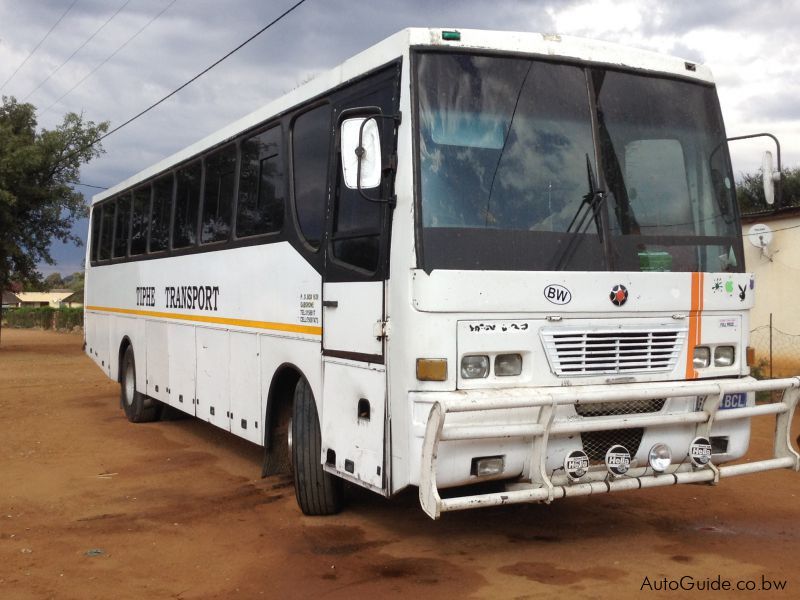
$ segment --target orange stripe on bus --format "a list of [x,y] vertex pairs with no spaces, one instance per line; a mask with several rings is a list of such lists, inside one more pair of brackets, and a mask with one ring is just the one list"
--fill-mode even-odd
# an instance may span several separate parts
[[703,289],[704,273],[693,272],[691,275],[691,306],[688,319],[689,321],[689,329],[687,339],[686,379],[694,379],[698,377],[693,365],[694,348],[700,344],[701,336],[701,317],[703,306]]
[[322,327],[250,320],[229,318],[200,315],[173,313],[133,309],[93,306],[86,305],[86,309],[93,311],[151,317],[210,323],[235,326],[314,335],[322,335]]

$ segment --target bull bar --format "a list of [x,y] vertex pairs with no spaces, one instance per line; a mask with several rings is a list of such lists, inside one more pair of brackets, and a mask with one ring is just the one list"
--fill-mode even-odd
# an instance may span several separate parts
[[[800,377],[758,381],[748,378],[732,379],[616,384],[551,388],[525,388],[422,393],[412,393],[412,400],[433,401],[426,427],[423,443],[419,492],[421,507],[431,518],[436,519],[443,512],[516,503],[552,502],[553,499],[685,483],[718,483],[720,478],[782,468],[800,470],[800,455],[791,447],[790,430],[793,414],[800,397]],[[583,481],[571,483],[566,476],[548,475],[546,467],[546,451],[549,436],[605,430],[695,424],[697,436],[709,437],[713,423],[770,414],[776,416],[773,459],[717,466],[710,461],[703,467],[680,463],[663,473],[655,473],[647,467],[632,468],[624,477],[612,478],[605,469],[592,468]],[[436,481],[437,458],[440,441],[509,438],[531,438],[529,468],[511,490],[441,499]],[[561,405],[603,403],[691,396],[703,397],[702,409],[689,412],[634,414],[610,417],[572,418],[556,418],[556,408]],[[447,414],[537,407],[539,411],[536,422],[469,425],[447,425]],[[719,411],[720,403],[726,394],[738,392],[782,391],[779,401]]]

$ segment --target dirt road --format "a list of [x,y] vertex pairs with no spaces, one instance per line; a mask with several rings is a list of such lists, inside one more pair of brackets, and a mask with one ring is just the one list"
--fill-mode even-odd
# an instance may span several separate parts
[[[0,598],[336,598],[457,598],[628,597],[644,595],[679,597],[682,592],[658,593],[650,591],[685,576],[684,585],[718,579],[743,582],[786,581],[786,590],[761,593],[757,597],[796,597],[800,592],[800,474],[783,471],[726,480],[717,487],[681,486],[532,505],[447,514],[435,523],[420,511],[414,489],[390,501],[365,493],[352,493],[346,512],[328,519],[301,516],[288,478],[259,479],[261,449],[194,419],[131,425],[118,406],[118,389],[81,352],[81,338],[77,335],[4,329],[0,351]],[[772,421],[760,419],[754,431],[753,447],[763,454],[770,450]]]

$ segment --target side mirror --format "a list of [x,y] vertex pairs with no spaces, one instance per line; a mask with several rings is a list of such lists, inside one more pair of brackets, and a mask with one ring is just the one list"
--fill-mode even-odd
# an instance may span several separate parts
[[371,189],[380,186],[382,173],[380,136],[377,121],[373,118],[350,118],[341,122],[340,148],[344,181],[348,189]]
[[775,171],[773,165],[773,157],[771,151],[767,151],[763,154],[762,164],[763,187],[766,203],[770,205],[774,204],[775,198],[775,183],[780,180],[780,171]]

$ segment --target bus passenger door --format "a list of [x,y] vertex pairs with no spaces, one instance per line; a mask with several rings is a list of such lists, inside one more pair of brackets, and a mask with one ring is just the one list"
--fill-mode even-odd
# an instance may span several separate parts
[[[343,177],[338,133],[342,119],[358,115],[358,107],[378,107],[383,114],[390,115],[396,112],[398,92],[396,81],[400,65],[394,65],[339,95],[347,95],[333,103],[337,145],[331,168],[331,205],[328,212],[322,294],[323,320],[323,391],[321,409],[322,461],[326,470],[378,492],[387,494],[390,487],[386,469],[386,442],[388,435],[387,393],[383,327],[385,320],[384,291],[388,270],[389,232],[392,208],[387,203],[366,201],[358,190],[347,187]],[[392,119],[376,119],[379,128],[384,165],[388,165],[394,152],[396,131]],[[379,185],[365,192],[374,197],[388,198],[393,186],[393,173],[386,169]]]

